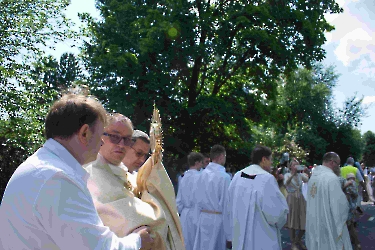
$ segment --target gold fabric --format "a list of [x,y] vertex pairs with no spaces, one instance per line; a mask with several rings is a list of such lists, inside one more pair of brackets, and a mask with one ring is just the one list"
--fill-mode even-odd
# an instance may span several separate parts
[[[168,250],[185,250],[183,238],[179,219],[176,206],[175,195],[173,187],[168,175],[160,160],[153,166],[151,156],[141,168],[137,177],[146,184],[147,190],[143,190],[139,196],[140,198],[136,197],[133,191],[137,182],[130,177],[134,177],[124,169],[119,167],[114,171],[113,166],[109,165],[103,157],[99,155],[97,160],[86,167],[86,170],[91,174],[88,183],[88,187],[92,195],[99,215],[106,226],[107,226],[120,237],[124,237],[140,226],[146,225],[151,227],[151,235],[154,239],[154,245],[153,249]],[[146,176],[141,174],[142,170],[150,173]],[[133,186],[128,188],[129,183]]]

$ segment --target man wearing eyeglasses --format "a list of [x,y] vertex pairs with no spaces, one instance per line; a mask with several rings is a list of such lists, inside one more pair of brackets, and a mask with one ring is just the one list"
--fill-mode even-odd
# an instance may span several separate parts
[[[113,114],[107,119],[109,120],[102,136],[103,144],[100,149],[97,159],[86,167],[86,171],[90,173],[90,178],[88,182],[88,187],[93,197],[97,211],[104,224],[110,228],[117,236],[122,237],[128,234],[139,227],[146,226],[150,226],[150,234],[153,238],[153,249],[169,250],[183,249],[183,243],[182,239],[172,237],[171,230],[175,229],[176,225],[169,219],[173,213],[160,203],[157,197],[150,197],[146,198],[138,196],[136,191],[137,185],[133,175],[129,171],[122,161],[126,155],[134,151],[139,152],[144,160],[150,147],[144,148],[141,154],[141,149],[136,148],[137,140],[133,140],[133,126],[130,119],[120,114]],[[160,185],[167,185],[163,183]],[[168,246],[175,246],[171,248]]]
[[323,164],[316,167],[308,183],[306,222],[306,232],[305,237],[306,245],[309,250],[336,249],[352,249],[350,238],[346,222],[348,218],[349,204],[343,191],[341,185],[339,178],[340,174],[340,157],[334,152],[328,152],[323,157]]
[[149,153],[150,151],[150,139],[148,135],[142,131],[138,130],[134,130],[132,137],[134,141],[134,144],[126,147],[126,152],[125,156],[122,161],[123,163],[127,168],[129,173],[135,175],[138,170],[147,159],[150,155]]
[[[95,209],[92,196],[87,188],[88,174],[81,166],[95,159],[99,151],[102,139],[108,144],[109,138],[102,138],[104,125],[107,119],[105,110],[99,102],[90,96],[71,94],[66,94],[52,105],[46,118],[45,125],[45,132],[47,140],[41,148],[20,165],[12,176],[5,191],[0,209],[0,223],[1,227],[0,240],[0,249],[98,249],[128,249],[135,250],[152,248],[152,240],[148,228],[142,227],[128,232],[127,237],[118,237],[104,225]],[[113,150],[107,151],[116,159],[121,159],[122,147],[113,147]],[[113,130],[108,132],[120,134],[122,131]]]

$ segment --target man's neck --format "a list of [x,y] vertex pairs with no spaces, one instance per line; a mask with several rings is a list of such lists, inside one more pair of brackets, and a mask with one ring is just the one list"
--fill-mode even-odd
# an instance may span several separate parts
[[59,138],[52,138],[56,141],[62,145],[81,165],[84,165],[86,163],[82,157],[82,153],[84,153],[79,150],[81,148],[76,144],[78,143],[75,136],[71,137],[73,138],[67,140]]
[[223,166],[220,161],[220,164],[218,161],[212,160],[212,164],[213,163]]
[[137,169],[129,167],[125,164],[124,164],[128,169],[129,172],[132,173]]

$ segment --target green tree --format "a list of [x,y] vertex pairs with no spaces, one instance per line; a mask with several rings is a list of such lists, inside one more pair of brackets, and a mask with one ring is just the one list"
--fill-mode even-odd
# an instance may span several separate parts
[[[347,99],[343,109],[336,109],[332,103],[333,97],[332,91],[335,87],[339,76],[335,72],[333,66],[325,67],[320,64],[314,64],[310,70],[301,68],[281,80],[278,90],[279,94],[277,100],[273,106],[275,106],[272,122],[277,129],[274,134],[280,134],[282,139],[289,139],[284,136],[288,134],[293,135],[293,140],[303,149],[309,153],[305,160],[310,164],[317,163],[321,163],[322,156],[328,151],[335,151],[342,157],[346,157],[353,154],[357,159],[362,155],[363,143],[360,133],[357,127],[363,116],[365,108],[361,105],[362,99],[358,100],[355,95]],[[351,114],[350,118],[345,114]]]
[[363,136],[365,142],[365,146],[362,159],[364,162],[366,166],[373,167],[375,166],[375,134],[371,131],[367,131]]
[[44,119],[48,109],[49,104],[58,94],[52,90],[48,90],[47,86],[41,82],[38,82],[28,91],[18,88],[0,85],[0,90],[2,94],[0,97],[1,116],[0,123],[0,140],[1,144],[0,151],[0,200],[4,190],[9,179],[17,167],[44,142]]
[[[57,93],[46,84],[38,79],[33,79],[31,75],[35,61],[43,55],[43,50],[48,47],[53,48],[55,43],[70,38],[75,38],[76,34],[68,28],[73,25],[65,16],[65,11],[70,2],[69,0],[23,0],[19,1],[13,0],[2,0],[0,4],[0,121],[0,139],[1,145],[0,150],[0,170],[1,174],[0,183],[0,189],[4,189],[12,173],[19,164],[37,148],[42,144],[43,138],[43,129],[44,119],[49,102],[55,98]],[[50,61],[49,69],[46,78],[54,78],[52,73],[53,61]]]
[[[36,81],[40,80],[50,89],[57,89],[58,87],[58,81],[59,77],[58,72],[59,64],[57,60],[51,55],[47,56],[43,56],[38,60],[36,60],[33,64],[33,66],[31,72],[31,76],[34,81]],[[26,82],[26,87],[28,90],[28,85]]]
[[[73,53],[63,53],[58,61],[51,55],[47,56],[43,56],[38,60],[34,62],[31,72],[32,79],[36,81],[41,79],[47,87],[51,89],[60,90],[69,88],[74,82],[82,79],[82,70],[79,64],[79,61]],[[27,85],[24,87],[28,87]]]
[[35,54],[41,54],[45,46],[53,47],[55,41],[63,40],[69,37],[73,38],[75,33],[68,31],[67,27],[72,25],[65,17],[64,11],[71,1],[67,0],[24,0],[20,1],[14,0],[5,0],[0,2],[0,35],[0,80],[2,84],[9,83],[9,79],[14,78],[18,80],[22,79],[25,71],[33,60]]
[[66,88],[70,87],[73,83],[82,78],[82,70],[79,64],[79,61],[73,53],[63,53],[60,58],[58,72],[59,77],[58,81],[58,85],[60,89],[62,88]]
[[46,73],[42,82],[38,79],[32,77],[32,73],[35,69],[36,60],[42,57],[43,49],[47,46],[53,47],[55,42],[75,37],[75,33],[68,28],[73,24],[65,17],[64,11],[69,4],[70,0],[38,0],[34,1],[28,0],[17,1],[13,0],[0,1],[0,43],[0,92],[1,96],[0,109],[1,115],[0,136],[5,138],[6,144],[29,153],[39,146],[42,135],[42,126],[46,109],[46,104],[53,100],[57,93],[47,85],[56,80],[53,70],[56,66],[56,62],[51,57],[47,59],[43,69]]
[[250,132],[252,122],[267,122],[271,108],[267,103],[276,97],[277,80],[280,74],[292,72],[299,65],[310,67],[313,61],[324,59],[324,51],[322,47],[325,41],[324,33],[334,28],[325,21],[324,12],[339,13],[343,10],[332,0],[310,1],[277,1],[273,0],[231,1],[163,1],[99,0],[95,2],[101,12],[102,20],[94,20],[87,14],[82,16],[88,23],[87,35],[92,39],[85,44],[83,53],[86,66],[92,78],[97,95],[106,102],[107,107],[130,116],[136,126],[146,128],[154,100],[161,112],[166,136],[165,147],[177,154],[187,154],[192,148],[206,151],[215,143],[220,143],[242,154],[234,156],[237,159],[249,158],[249,145],[253,144]]

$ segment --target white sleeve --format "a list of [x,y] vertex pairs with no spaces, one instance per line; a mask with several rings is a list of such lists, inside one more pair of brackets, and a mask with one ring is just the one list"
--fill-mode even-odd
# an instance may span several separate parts
[[226,200],[224,204],[223,218],[224,222],[224,229],[227,241],[232,241],[232,211],[233,201],[231,198],[232,184],[235,179],[233,176],[233,179],[230,185],[229,186],[226,197]]
[[327,206],[330,210],[330,214],[332,214],[332,219],[335,224],[331,226],[332,230],[332,234],[336,237],[334,238],[339,238],[346,226],[346,221],[348,217],[349,208],[349,204],[343,191],[342,190],[339,179],[335,179],[329,182],[327,193],[329,204]]
[[182,194],[182,187],[183,181],[182,179],[178,186],[178,190],[176,199],[177,209],[179,214],[181,214],[183,209]]
[[261,207],[262,212],[266,219],[269,224],[273,226],[277,226],[278,228],[282,228],[285,224],[287,219],[287,215],[289,210],[286,200],[284,196],[281,192],[274,177],[270,175],[265,186],[266,188],[263,193],[263,197]]
[[60,249],[100,249],[137,250],[141,248],[141,237],[137,234],[131,234],[123,238],[117,237],[108,227],[104,226],[96,211],[89,191],[71,180],[64,174],[58,173],[46,182],[39,191],[38,197],[33,207],[33,212],[40,224]]
[[224,212],[224,210],[227,199],[226,197],[227,197],[229,186],[231,182],[231,179],[229,175],[227,174],[225,174],[225,178],[224,176],[222,183],[221,197],[219,201],[220,207],[221,210],[218,211]]

